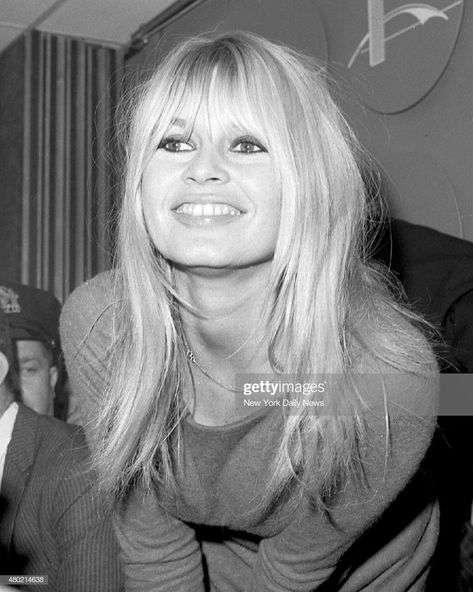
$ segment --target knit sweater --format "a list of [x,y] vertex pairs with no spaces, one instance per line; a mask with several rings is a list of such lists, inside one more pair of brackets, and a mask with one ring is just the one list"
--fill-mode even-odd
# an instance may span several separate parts
[[[134,492],[117,514],[116,527],[127,579],[127,591],[164,591],[267,592],[331,590],[346,592],[419,592],[424,589],[438,534],[438,507],[428,481],[425,456],[432,436],[438,393],[437,379],[396,372],[376,366],[383,376],[384,395],[377,380],[367,380],[363,396],[368,408],[366,419],[368,437],[360,450],[367,487],[350,480],[338,496],[328,514],[316,510],[305,496],[287,494],[269,510],[258,501],[270,476],[272,463],[282,430],[283,415],[279,408],[263,408],[232,424],[217,427],[198,425],[189,414],[182,422],[183,450],[181,471],[177,474],[177,494]],[[76,290],[64,307],[62,321],[62,340],[72,387],[82,397],[84,416],[94,414],[100,402],[111,342],[112,294],[110,275],[103,274]],[[363,369],[373,373],[372,361],[366,358]],[[386,431],[385,404],[390,412],[390,425]]]

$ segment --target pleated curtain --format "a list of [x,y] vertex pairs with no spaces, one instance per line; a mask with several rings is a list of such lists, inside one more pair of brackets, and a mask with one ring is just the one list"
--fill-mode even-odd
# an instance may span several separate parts
[[123,69],[123,53],[119,50],[68,37],[33,31],[25,37],[25,90],[22,219],[22,282],[52,291],[62,301],[76,286],[97,273],[110,267],[114,233],[113,214],[117,199],[116,122],[116,109],[121,96],[121,84]]

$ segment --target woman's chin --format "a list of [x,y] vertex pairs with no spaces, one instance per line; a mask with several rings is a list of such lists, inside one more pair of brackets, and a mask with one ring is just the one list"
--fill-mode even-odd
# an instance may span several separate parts
[[204,258],[189,258],[184,260],[174,261],[172,263],[175,269],[185,272],[212,275],[229,273],[237,269],[234,262],[223,260]]

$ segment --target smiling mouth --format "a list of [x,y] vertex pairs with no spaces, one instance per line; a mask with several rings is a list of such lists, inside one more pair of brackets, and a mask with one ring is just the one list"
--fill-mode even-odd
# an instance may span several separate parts
[[239,216],[243,212],[227,204],[221,203],[208,203],[204,204],[200,203],[184,203],[174,210],[178,214],[184,214],[189,216],[200,217],[234,216]]

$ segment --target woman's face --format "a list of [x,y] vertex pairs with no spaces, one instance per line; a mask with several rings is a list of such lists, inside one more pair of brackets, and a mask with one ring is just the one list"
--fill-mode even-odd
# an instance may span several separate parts
[[261,139],[246,130],[222,123],[222,115],[212,121],[211,115],[205,118],[198,114],[190,136],[186,135],[187,121],[178,118],[164,135],[142,177],[142,202],[145,221],[153,243],[163,256],[177,265],[191,268],[239,268],[267,263],[273,256],[280,224],[280,191],[277,183],[273,158]]

